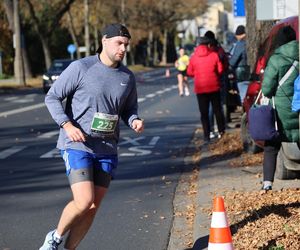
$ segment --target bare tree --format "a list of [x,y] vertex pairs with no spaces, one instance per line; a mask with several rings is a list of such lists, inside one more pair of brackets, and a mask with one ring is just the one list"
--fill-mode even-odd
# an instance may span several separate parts
[[[71,5],[73,4],[75,0],[55,1],[55,4],[47,1],[42,2],[34,0],[25,0],[29,8],[30,18],[32,22],[41,41],[43,49],[45,60],[46,67],[49,68],[51,64],[51,52],[49,48],[49,40],[54,31],[57,27],[64,14],[69,10]],[[38,7],[39,11],[36,10]]]
[[[128,8],[132,8],[126,12],[130,13],[128,22],[130,26],[148,31],[147,37],[149,38],[148,44],[153,44],[152,40],[154,36],[162,37],[161,38],[163,45],[163,49],[162,64],[165,64],[167,60],[167,41],[169,40],[167,36],[176,30],[177,22],[187,19],[192,19],[196,16],[204,12],[206,8],[206,0],[198,1],[200,0],[188,0],[184,1],[176,0],[168,0],[170,1],[160,0],[155,1],[153,0],[131,0],[129,3]],[[147,55],[153,58],[157,57],[154,55]],[[152,36],[151,31],[153,34]]]

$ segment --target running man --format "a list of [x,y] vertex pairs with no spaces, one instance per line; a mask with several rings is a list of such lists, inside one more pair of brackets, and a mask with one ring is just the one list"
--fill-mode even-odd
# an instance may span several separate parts
[[[120,24],[111,24],[104,28],[102,35],[102,49],[101,53],[78,60],[72,63],[60,76],[49,91],[45,99],[46,104],[52,117],[60,127],[60,131],[57,146],[60,150],[66,166],[66,171],[72,192],[73,198],[65,207],[62,213],[57,227],[46,235],[45,241],[40,250],[56,250],[62,241],[64,236],[67,236],[64,245],[65,249],[75,250],[88,231],[94,219],[96,213],[114,175],[118,164],[117,151],[117,144],[119,137],[119,120],[121,119],[137,133],[141,133],[144,128],[144,121],[138,117],[137,92],[134,74],[121,63],[124,57],[131,37],[127,28]],[[66,98],[66,107],[64,110],[62,102]]]

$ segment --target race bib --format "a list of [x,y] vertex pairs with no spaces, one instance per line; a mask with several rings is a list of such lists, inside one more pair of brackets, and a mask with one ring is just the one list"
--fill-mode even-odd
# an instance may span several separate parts
[[94,116],[92,121],[91,130],[93,132],[99,134],[105,135],[109,135],[114,134],[115,129],[117,125],[118,119],[118,115],[113,115],[102,113],[97,112]]

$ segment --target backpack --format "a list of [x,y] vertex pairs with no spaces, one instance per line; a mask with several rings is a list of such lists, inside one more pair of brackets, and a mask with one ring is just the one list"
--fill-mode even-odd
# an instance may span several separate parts
[[295,79],[294,84],[294,93],[292,101],[292,111],[297,112],[299,112],[300,110],[300,75]]

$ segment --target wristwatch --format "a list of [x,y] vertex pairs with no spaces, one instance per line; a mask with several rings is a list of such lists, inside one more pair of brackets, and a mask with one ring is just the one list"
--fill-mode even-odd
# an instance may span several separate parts
[[60,125],[59,124],[60,128],[64,128],[63,127],[66,123],[70,122],[69,119],[68,121],[63,121]]

